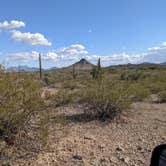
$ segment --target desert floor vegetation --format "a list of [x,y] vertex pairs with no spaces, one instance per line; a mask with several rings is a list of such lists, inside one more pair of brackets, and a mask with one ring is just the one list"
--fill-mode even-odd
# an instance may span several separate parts
[[[17,161],[24,163],[31,160],[35,161],[41,152],[49,151],[50,145],[50,139],[57,134],[56,139],[64,139],[68,134],[68,126],[79,123],[81,129],[87,123],[95,128],[94,131],[98,130],[97,129],[92,122],[96,122],[100,129],[102,127],[98,124],[108,123],[110,125],[115,123],[130,123],[130,120],[124,120],[123,116],[131,114],[137,117],[138,113],[135,109],[135,115],[134,112],[135,105],[140,104],[138,105],[158,104],[166,102],[166,66],[150,65],[126,65],[122,66],[115,66],[107,68],[96,67],[91,70],[74,70],[74,77],[72,68],[68,69],[67,68],[48,71],[44,71],[42,79],[39,78],[39,72],[30,72],[6,73],[1,71],[0,76],[0,159],[1,163],[11,165]],[[142,109],[141,116],[144,116],[144,109]],[[42,93],[47,93],[44,98],[42,97]],[[155,101],[150,99],[155,95]],[[145,111],[145,116],[149,113]],[[79,156],[74,157],[79,159]],[[46,91],[42,92],[44,88]],[[90,129],[92,133],[94,132]]]

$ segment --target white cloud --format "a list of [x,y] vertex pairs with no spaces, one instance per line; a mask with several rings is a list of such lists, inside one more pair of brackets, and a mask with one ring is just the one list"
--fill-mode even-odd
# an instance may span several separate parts
[[50,46],[53,44],[47,40],[41,33],[35,33],[33,34],[29,32],[23,33],[19,31],[15,30],[12,30],[11,33],[12,33],[11,37],[16,41],[29,45],[35,45],[33,46],[38,45]]
[[164,47],[166,47],[166,42],[163,42],[162,45]]
[[51,51],[49,52],[44,56],[42,57],[44,60],[48,60],[57,61],[58,60],[58,56],[55,52]]
[[[43,54],[42,59],[45,61],[52,61],[55,65],[60,67],[61,66],[68,65],[77,61],[82,58],[86,58],[88,60],[93,63],[97,63],[98,58],[101,58],[101,62],[103,66],[116,65],[121,64],[125,64],[130,63],[135,64],[144,62],[159,63],[166,61],[166,46],[161,45],[160,47],[154,47],[148,50],[147,52],[139,54],[131,54],[123,53],[108,55],[101,55],[89,54],[85,47],[86,46],[84,46],[80,44],[76,44],[74,45],[69,45],[71,46],[61,48],[56,50],[50,51],[45,54]],[[10,54],[10,58],[16,61],[20,61],[27,62],[31,61],[38,60],[38,52],[33,51],[29,53],[27,52]]]
[[156,51],[160,50],[160,47],[151,47],[153,48],[148,48],[148,51],[153,51],[151,52]]
[[88,52],[83,45],[79,44],[74,44],[76,45],[73,45],[66,47],[61,48],[55,51],[55,52],[61,56],[69,56],[67,55],[74,57],[78,57],[76,56],[88,54]]
[[[72,45],[67,47],[65,47],[52,51],[50,51],[45,54],[43,54],[42,59],[47,61],[62,62],[67,61],[71,62],[74,61],[79,60],[80,56],[84,56],[84,55],[88,54],[88,53],[83,45],[77,44],[76,45]],[[16,53],[8,54],[7,56],[11,59],[15,61],[25,62],[38,60],[38,52],[32,51],[34,52],[26,52]]]
[[38,60],[39,56],[39,53],[35,51],[31,51],[33,52],[25,52],[13,53],[7,54],[7,57],[12,60],[14,61],[21,62],[25,62],[34,61]]
[[160,46],[149,48],[147,53],[145,53],[144,60],[145,62],[158,63],[165,62],[166,60],[166,42],[163,42]]
[[22,21],[13,20],[9,22],[8,21],[0,22],[0,33],[3,30],[9,30],[7,31],[11,32],[11,38],[15,40],[16,41],[29,45],[33,45],[34,46],[39,45],[50,46],[53,44],[47,40],[44,36],[43,34],[39,33],[33,33],[35,34],[28,32],[26,32],[24,33],[17,30],[16,29],[18,28],[25,27],[25,23]]
[[9,30],[18,28],[25,27],[25,23],[22,21],[13,20],[9,22],[8,21],[0,22],[0,30]]
[[94,62],[95,64],[100,57],[103,66],[114,65],[120,64],[135,63],[133,64],[141,62],[141,60],[142,60],[144,56],[142,55],[137,54],[133,55],[131,55],[124,53],[120,53],[122,54],[114,54],[109,56],[109,55],[104,56],[94,55],[88,55],[84,58],[89,59],[87,60]]

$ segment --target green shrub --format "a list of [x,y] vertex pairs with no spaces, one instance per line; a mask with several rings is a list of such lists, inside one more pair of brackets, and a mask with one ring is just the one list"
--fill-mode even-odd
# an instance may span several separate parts
[[157,80],[156,81],[146,82],[148,83],[144,85],[152,92],[150,93],[156,94],[162,91],[166,90],[166,86],[164,82],[161,82]]
[[118,83],[111,83],[110,85],[110,82],[106,80],[101,80],[103,81],[94,81],[87,87],[83,89],[82,90],[80,93],[80,102],[85,104],[85,108],[89,108],[84,112],[90,116],[94,116],[100,119],[110,118],[111,119],[118,115],[124,110],[128,108],[129,108],[130,104],[127,91],[125,86],[119,85],[116,84]]
[[12,73],[11,74],[7,73],[9,74],[4,74],[2,78],[0,80],[0,133],[2,138],[6,139],[8,144],[14,144],[15,138],[16,135],[24,129],[33,114],[41,109],[42,103],[40,91],[40,86],[37,81],[35,81],[30,77],[26,75],[24,76]]
[[132,102],[133,101],[142,101],[146,98],[150,96],[151,93],[149,89],[141,85],[137,84],[132,84],[130,87],[130,91],[129,89],[130,93]]
[[166,101],[166,91],[163,91],[159,93],[159,100],[161,103],[165,103]]
[[60,107],[58,106],[63,106],[73,102],[74,100],[74,96],[72,92],[68,92],[70,91],[65,89],[60,89],[52,98],[52,102],[53,106]]
[[145,77],[145,76],[142,71],[134,70],[136,71],[132,71],[128,72],[130,71],[126,72],[123,72],[120,77],[122,81],[123,80],[127,80],[136,81]]

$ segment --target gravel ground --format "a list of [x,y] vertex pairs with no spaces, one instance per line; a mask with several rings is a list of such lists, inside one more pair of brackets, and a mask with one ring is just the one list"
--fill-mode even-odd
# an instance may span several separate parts
[[57,115],[62,115],[66,117],[67,123],[62,121],[63,125],[56,122],[51,125],[49,133],[48,144],[47,148],[39,154],[37,158],[31,159],[24,161],[20,159],[16,162],[12,164],[18,165],[45,166],[112,166],[149,166],[150,162],[151,152],[155,146],[162,143],[166,143],[166,104],[156,104],[141,102],[139,103],[134,103],[131,110],[127,112],[118,120],[111,122],[100,122],[96,120],[90,119],[86,119],[82,117],[82,108],[79,106],[69,106],[61,108],[57,111],[53,110],[50,110],[50,114],[53,120]]

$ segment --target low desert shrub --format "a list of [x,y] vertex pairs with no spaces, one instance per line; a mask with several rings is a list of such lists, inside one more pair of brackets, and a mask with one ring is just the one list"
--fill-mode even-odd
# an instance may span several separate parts
[[100,119],[110,118],[111,119],[118,115],[124,110],[130,107],[130,102],[128,97],[128,93],[126,87],[121,85],[117,85],[117,81],[116,83],[112,83],[106,80],[101,80],[99,81],[93,81],[93,83],[89,84],[89,86],[81,90],[80,95],[80,102],[85,104],[85,113],[89,115],[90,116],[94,116]]
[[130,97],[133,102],[139,101],[143,101],[144,99],[149,97],[151,93],[151,91],[147,88],[140,84],[131,84],[129,89],[130,93]]
[[159,100],[161,103],[165,103],[166,101],[166,91],[161,91],[163,92],[160,92],[158,96],[159,96]]
[[145,76],[142,71],[136,70],[132,71],[123,72],[120,77],[122,79],[120,80],[125,80],[136,81],[145,77]]
[[52,105],[56,107],[58,107],[66,105],[73,102],[74,101],[74,97],[73,93],[68,90],[64,89],[60,89],[52,98],[51,101],[52,99]]
[[35,81],[31,78],[26,75],[27,76],[22,76],[17,74],[7,73],[9,74],[4,74],[2,78],[0,80],[0,134],[1,138],[5,139],[8,144],[14,144],[15,138],[18,133],[25,129],[25,126],[28,125],[30,118],[35,112],[40,110],[42,105],[42,103],[40,91],[40,86],[37,81]]

